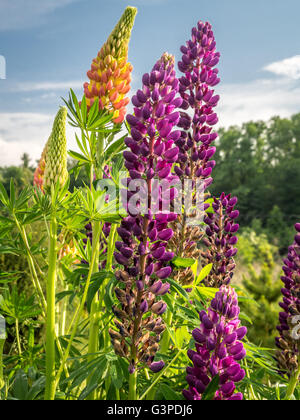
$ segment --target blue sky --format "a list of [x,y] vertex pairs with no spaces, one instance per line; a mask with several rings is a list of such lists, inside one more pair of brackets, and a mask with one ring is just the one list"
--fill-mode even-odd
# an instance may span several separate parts
[[[210,21],[213,25],[218,47],[222,57],[219,68],[222,83],[216,88],[222,99],[218,110],[221,125],[239,124],[250,119],[267,119],[274,115],[288,116],[300,110],[300,53],[299,49],[300,29],[299,24],[300,0],[209,0],[108,0],[0,0],[0,54],[6,58],[6,79],[0,81],[0,165],[18,163],[20,155],[26,150],[35,160],[39,155],[51,128],[53,116],[61,102],[59,97],[66,96],[70,86],[81,94],[81,87],[91,63],[127,5],[137,6],[138,12],[130,46],[130,60],[134,66],[133,79],[133,89],[138,89],[142,74],[150,69],[165,50],[180,58],[179,48],[189,37],[190,31],[199,19]],[[72,134],[70,131],[70,143],[73,148]]]

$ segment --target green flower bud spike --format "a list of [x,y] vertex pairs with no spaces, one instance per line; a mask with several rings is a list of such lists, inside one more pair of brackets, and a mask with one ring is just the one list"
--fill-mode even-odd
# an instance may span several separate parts
[[44,189],[50,189],[52,184],[54,186],[59,182],[62,188],[66,183],[68,178],[67,163],[67,152],[66,129],[67,108],[61,107],[56,116],[53,126],[52,132],[47,144],[47,147],[45,159],[45,170],[43,184]]

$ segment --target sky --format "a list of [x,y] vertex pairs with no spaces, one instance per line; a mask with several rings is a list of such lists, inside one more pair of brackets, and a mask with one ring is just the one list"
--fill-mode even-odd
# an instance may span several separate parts
[[[57,110],[62,103],[61,97],[67,97],[70,87],[80,96],[92,60],[107,38],[127,5],[135,6],[139,9],[130,43],[129,58],[134,67],[131,94],[140,87],[142,74],[149,71],[165,50],[175,55],[176,59],[180,59],[179,47],[190,37],[191,28],[200,20],[208,21],[212,24],[221,58],[219,69],[222,82],[215,89],[221,97],[218,113],[221,126],[239,125],[249,120],[267,120],[275,115],[287,117],[300,111],[300,27],[299,23],[300,1],[294,0],[112,0],[0,0],[0,166],[20,163],[20,157],[25,152],[34,160],[38,159],[51,130],[52,123]],[[69,148],[74,149],[74,133],[68,128]]]

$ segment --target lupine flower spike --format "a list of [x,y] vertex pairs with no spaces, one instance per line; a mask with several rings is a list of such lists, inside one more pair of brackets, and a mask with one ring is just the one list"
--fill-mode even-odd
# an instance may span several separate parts
[[[182,102],[182,98],[176,98],[178,91],[178,81],[175,76],[174,57],[166,53],[156,64],[151,73],[143,75],[143,88],[132,97],[135,115],[128,115],[127,120],[131,127],[131,137],[126,138],[125,143],[132,150],[124,152],[125,164],[130,176],[125,185],[137,180],[141,181],[140,197],[145,196],[147,203],[146,208],[140,215],[134,212],[140,203],[132,209],[130,203],[133,193],[125,191],[129,201],[125,200],[129,214],[122,222],[118,232],[122,240],[116,243],[117,252],[115,256],[118,263],[126,269],[117,274],[124,287],[116,289],[116,295],[122,306],[121,310],[115,306],[114,313],[118,319],[115,323],[119,331],[110,331],[113,344],[116,352],[130,361],[130,371],[133,373],[139,363],[145,363],[155,372],[163,368],[163,362],[153,362],[159,346],[160,337],[165,328],[161,316],[166,310],[166,305],[160,298],[169,291],[170,285],[165,280],[171,275],[172,269],[168,264],[173,258],[175,254],[166,250],[168,241],[172,238],[173,232],[169,225],[178,215],[171,213],[161,213],[159,209],[163,199],[153,181],[154,177],[165,181],[168,186],[173,179],[171,169],[178,156],[178,149],[174,144],[174,139],[178,138],[178,131],[173,130],[179,119],[179,112],[175,110]],[[172,200],[176,194],[176,189],[168,187],[165,192]],[[156,205],[158,211],[153,212]]]
[[[211,160],[217,149],[211,145],[219,135],[213,131],[213,127],[218,121],[217,115],[214,110],[218,103],[220,97],[214,93],[214,87],[219,83],[218,70],[214,67],[218,64],[220,55],[216,50],[216,44],[211,25],[200,21],[192,30],[191,38],[185,45],[181,47],[182,59],[178,64],[179,70],[184,74],[179,80],[179,90],[183,101],[181,106],[180,119],[178,125],[181,129],[181,133],[175,142],[179,150],[178,158],[174,171],[181,179],[188,178],[193,181],[191,188],[204,193],[212,181],[211,174],[216,162]],[[177,238],[177,249],[173,248],[178,255],[186,258],[197,257],[196,243],[193,237],[197,236],[200,241],[202,233],[198,230],[187,231],[184,216],[179,216],[175,234]],[[188,284],[193,281],[193,274],[189,268],[179,275],[184,284]],[[203,194],[203,202],[207,199],[208,195]],[[208,205],[203,205],[202,211],[206,209]],[[190,199],[190,195],[183,200]],[[199,214],[200,209],[196,212]]]
[[300,336],[300,222],[295,225],[297,233],[293,245],[289,247],[288,257],[284,260],[284,264],[283,268],[284,274],[281,278],[284,284],[284,288],[282,289],[283,301],[279,303],[283,311],[279,313],[279,318],[280,324],[277,328],[280,334],[280,336],[276,338],[276,346],[280,349],[277,354],[277,358],[280,370],[283,374],[288,374],[289,377],[294,376],[297,371],[299,372]]
[[34,176],[34,184],[43,191],[50,188],[52,184],[54,187],[59,180],[60,186],[64,186],[68,179],[67,162],[67,151],[66,128],[67,109],[65,107],[61,107],[56,116],[50,137],[46,144],[41,157],[38,168],[36,170]]
[[135,7],[127,7],[121,18],[109,37],[92,63],[91,69],[86,73],[91,82],[83,84],[88,108],[92,106],[96,98],[99,97],[99,108],[108,110],[113,113],[113,121],[116,123],[122,123],[125,117],[126,111],[126,107],[130,100],[126,95],[130,89],[132,66],[128,61],[128,48],[131,32],[137,11]]
[[201,326],[193,331],[192,335],[196,343],[196,351],[189,350],[188,355],[193,363],[193,367],[187,367],[187,381],[190,389],[182,391],[185,398],[189,400],[201,400],[203,395],[213,378],[219,375],[219,386],[213,399],[216,400],[242,400],[244,396],[240,393],[236,393],[236,384],[245,378],[245,372],[240,366],[239,362],[245,357],[246,353],[242,341],[247,332],[246,327],[242,327],[239,318],[240,310],[238,304],[238,298],[236,292],[230,286],[222,286],[212,301],[209,309],[200,313]]
[[239,228],[239,224],[235,222],[239,215],[239,211],[234,208],[238,201],[236,197],[222,193],[219,199],[214,196],[212,205],[214,213],[208,213],[204,220],[207,225],[206,232],[206,237],[202,240],[207,247],[207,249],[201,253],[202,261],[203,265],[213,264],[212,270],[204,281],[206,286],[219,288],[222,285],[228,285],[233,277],[233,272],[235,268],[235,264],[234,257],[238,251],[236,247],[238,240],[236,234]]
[[215,162],[211,160],[215,152],[215,148],[210,146],[219,135],[212,131],[214,126],[218,121],[218,117],[214,110],[219,100],[219,96],[214,94],[214,88],[220,81],[218,74],[218,69],[213,68],[219,63],[220,54],[216,50],[216,44],[211,25],[200,21],[196,27],[192,29],[192,36],[185,46],[180,47],[183,54],[182,61],[178,63],[179,70],[185,74],[179,79],[180,85],[180,93],[183,100],[181,108],[184,110],[193,109],[192,117],[188,112],[182,111],[180,120],[178,124],[182,129],[180,138],[177,139],[176,144],[180,149],[178,162],[178,166],[175,170],[178,176],[186,176],[205,180],[206,187],[213,181],[210,177]]

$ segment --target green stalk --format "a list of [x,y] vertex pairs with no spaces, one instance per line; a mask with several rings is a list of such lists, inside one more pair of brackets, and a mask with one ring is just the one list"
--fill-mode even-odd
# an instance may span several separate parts
[[5,341],[5,339],[0,339],[0,390],[4,387],[5,383],[4,383],[3,366],[3,353]]
[[[61,375],[64,369],[69,356],[73,341],[76,335],[77,331],[87,298],[87,296],[93,272],[93,268],[98,256],[97,251],[97,247],[93,245],[92,250],[92,254],[90,266],[88,275],[85,286],[84,292],[82,297],[81,302],[77,310],[71,335],[67,348],[62,358],[61,363],[56,376],[55,385],[55,389],[57,388]],[[99,242],[102,227],[100,223],[99,229],[96,230],[93,236],[93,239],[95,236],[95,242],[93,243]]]
[[128,400],[134,401],[137,400],[137,371],[136,369],[134,373],[129,375],[129,389]]
[[57,260],[57,224],[56,217],[52,215],[50,223],[50,235],[49,258],[49,263],[47,285],[47,308],[46,331],[46,379],[45,400],[54,400],[55,396],[55,336],[56,338],[55,329],[55,291],[57,276],[56,270]]
[[20,338],[19,329],[19,321],[16,317],[15,324],[16,332],[16,336],[18,352],[19,356],[23,355],[22,354]]
[[289,382],[289,384],[287,388],[286,396],[285,396],[284,400],[291,400],[294,394],[296,388],[298,384],[300,375],[300,358],[299,356],[298,367],[298,368],[294,376],[292,376]]
[[[96,293],[91,306],[90,321],[89,332],[88,355],[89,353],[88,361],[91,362],[94,358],[99,349],[99,322],[100,318],[99,305],[99,295],[100,294]],[[96,257],[92,269],[92,274],[97,273],[98,271],[98,264],[99,260],[100,246],[99,237],[95,237],[95,233],[102,230],[101,227],[102,227],[101,222],[96,221],[93,226],[93,242],[92,246],[93,250],[96,254]],[[88,400],[95,400],[96,394],[96,390],[89,395]],[[91,377],[87,381],[87,385],[90,381]]]
[[[62,312],[60,328],[60,335],[63,336],[65,335],[66,326],[67,314],[67,299],[64,299],[63,303],[62,304]],[[68,286],[67,289],[66,287],[67,291],[68,291]]]
[[26,231],[24,227],[25,226],[21,226],[16,216],[14,214],[14,218],[15,222],[20,234],[26,250],[26,256],[31,275],[31,278],[38,297],[39,299],[40,306],[45,316],[47,304],[44,295],[35,267],[35,264],[33,258],[28,241]]
[[[118,225],[116,224],[112,224],[108,240],[107,252],[106,269],[106,270],[112,272],[113,254],[115,249],[115,245],[118,234],[117,233],[117,229]],[[104,328],[104,347],[105,351],[109,351],[110,347],[110,337],[108,332],[108,328]],[[104,300],[104,296],[106,284],[107,283],[106,281],[103,285],[103,296],[101,302]]]
[[[37,273],[34,260],[29,244],[26,232],[24,226],[21,227],[16,217],[15,216],[15,221],[22,238],[24,244],[26,249],[26,256],[31,275],[32,282],[38,296],[43,318],[46,319],[47,309],[47,304]],[[62,348],[58,338],[55,335],[56,344],[61,357],[62,355]],[[65,374],[67,378],[69,375],[68,371],[69,370],[65,369]],[[49,235],[50,239],[50,233],[47,225],[46,224]]]

